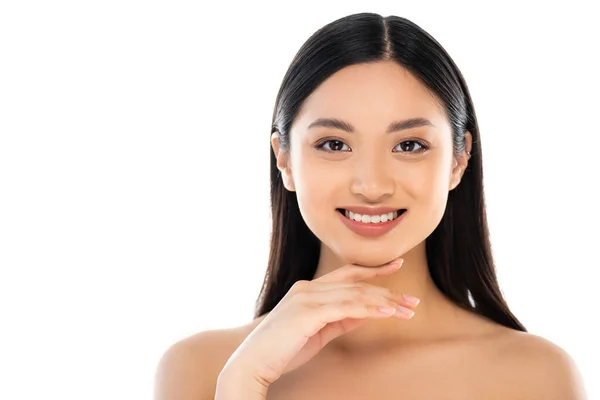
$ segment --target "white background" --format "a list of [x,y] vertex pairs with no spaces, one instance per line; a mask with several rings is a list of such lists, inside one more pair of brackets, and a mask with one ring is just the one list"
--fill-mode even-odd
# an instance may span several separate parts
[[271,5],[247,2],[202,5],[200,1],[4,2],[0,7],[0,369],[0,399],[151,399],[156,364],[164,351],[176,341],[200,331],[249,323],[266,266],[270,230],[268,180],[269,138],[272,111],[279,84],[296,51],[315,30],[341,16],[366,11],[407,17],[438,39],[462,70],[471,91],[480,125],[490,228],[501,286],[512,309],[531,332],[546,337],[566,349],[580,365],[591,398],[600,398],[598,349],[597,300],[600,146],[598,119],[599,100],[598,25],[591,8],[582,2],[506,4],[414,1],[372,2],[281,2]]

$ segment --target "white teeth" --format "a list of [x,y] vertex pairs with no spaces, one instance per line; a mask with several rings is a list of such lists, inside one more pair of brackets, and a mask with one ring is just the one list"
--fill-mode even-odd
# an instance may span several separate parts
[[398,217],[398,211],[388,213],[379,215],[364,215],[358,214],[347,210],[343,210],[345,211],[345,216],[350,219],[354,220],[358,222],[367,223],[377,223],[390,221]]

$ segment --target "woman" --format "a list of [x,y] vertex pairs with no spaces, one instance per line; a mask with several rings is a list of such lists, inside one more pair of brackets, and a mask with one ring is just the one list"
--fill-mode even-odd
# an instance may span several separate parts
[[253,323],[235,329],[207,331],[181,341],[167,351],[158,369],[157,399],[515,399],[584,399],[578,373],[568,354],[549,341],[529,333],[509,309],[499,289],[490,246],[483,189],[482,158],[478,125],[468,88],[458,68],[439,43],[414,23],[399,17],[366,13],[348,16],[328,24],[307,40],[291,63],[276,100],[271,136],[271,193],[273,228],[268,269]]

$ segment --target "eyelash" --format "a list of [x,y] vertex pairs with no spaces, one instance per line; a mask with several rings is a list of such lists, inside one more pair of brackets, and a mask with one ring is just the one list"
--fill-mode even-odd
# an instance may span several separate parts
[[[405,151],[399,151],[399,153],[405,153],[414,154],[426,152],[430,148],[426,144],[421,141],[417,140],[406,140],[399,143],[395,147],[405,143],[417,143],[421,148],[420,150],[416,151],[409,152]],[[324,148],[325,144],[333,142],[339,142],[347,145],[346,143],[338,139],[328,139],[318,142],[315,147],[320,150],[325,151],[329,153],[344,152],[348,152],[341,150],[329,150]]]

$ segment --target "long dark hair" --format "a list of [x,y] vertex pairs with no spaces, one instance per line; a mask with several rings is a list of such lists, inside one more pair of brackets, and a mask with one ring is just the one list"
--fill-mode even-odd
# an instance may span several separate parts
[[[483,187],[482,159],[478,125],[469,91],[461,72],[441,45],[418,25],[404,18],[393,16],[384,17],[371,13],[359,13],[339,19],[316,31],[298,51],[285,75],[277,97],[273,116],[271,132],[280,132],[280,146],[288,150],[290,128],[303,102],[325,79],[344,67],[360,63],[394,60],[413,74],[433,93],[439,98],[452,128],[454,153],[458,155],[465,150],[465,131],[471,132],[473,140],[470,160],[460,184],[450,192],[445,212],[440,223],[426,240],[426,252],[429,271],[435,284],[452,301],[459,306],[479,314],[507,327],[522,331],[527,331],[510,310],[499,288],[490,244]],[[259,317],[273,309],[297,280],[313,280],[320,254],[320,241],[309,229],[302,218],[295,193],[285,189],[276,162],[275,153],[270,151],[272,231],[270,254],[264,282],[256,304],[255,317]]]

